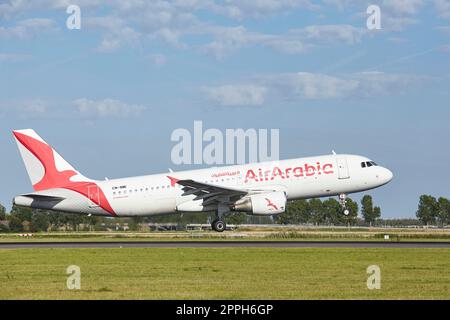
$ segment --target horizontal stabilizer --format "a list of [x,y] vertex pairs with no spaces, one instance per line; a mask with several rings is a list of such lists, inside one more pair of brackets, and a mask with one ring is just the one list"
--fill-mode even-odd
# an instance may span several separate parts
[[63,197],[54,196],[38,194],[24,194],[20,196],[31,198],[34,200],[49,201],[61,201],[66,199]]

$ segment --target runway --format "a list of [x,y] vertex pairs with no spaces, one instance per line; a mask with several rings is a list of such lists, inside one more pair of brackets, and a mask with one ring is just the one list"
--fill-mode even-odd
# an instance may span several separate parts
[[135,242],[130,241],[124,242],[119,242],[115,241],[113,242],[18,242],[0,243],[0,249],[54,248],[230,248],[234,247],[239,248],[330,248],[450,248],[450,242],[381,242],[333,241],[238,241],[167,241],[163,242],[159,241]]

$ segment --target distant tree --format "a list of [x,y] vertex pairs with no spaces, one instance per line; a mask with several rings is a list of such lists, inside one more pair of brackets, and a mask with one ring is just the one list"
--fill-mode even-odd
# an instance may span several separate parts
[[73,231],[79,231],[79,226],[82,222],[83,224],[83,218],[84,216],[80,214],[67,214],[67,223],[71,226]]
[[295,224],[306,223],[310,221],[311,215],[310,217],[309,203],[305,200],[296,200],[288,202],[287,207],[285,212],[274,217],[276,223],[285,224]]
[[6,233],[10,231],[9,226],[6,224],[0,223],[0,233]]
[[427,225],[431,224],[436,222],[436,218],[438,214],[439,210],[439,206],[437,201],[436,198],[430,195],[421,195],[420,198],[417,212],[416,213],[417,218],[424,224]]
[[33,211],[33,209],[31,208],[21,207],[14,205],[13,206],[11,211],[11,215],[14,216],[15,216],[22,222],[26,221],[30,222],[32,217]]
[[24,230],[23,227],[22,221],[20,219],[17,215],[12,215],[12,214],[8,216],[9,224],[9,228],[11,232],[21,232]]
[[6,211],[5,207],[0,204],[0,221],[6,220]]
[[44,212],[36,210],[37,211],[34,211],[32,215],[31,220],[30,230],[33,232],[47,231],[50,225],[48,214],[48,213],[44,211]]
[[372,225],[374,218],[373,210],[374,212],[372,197],[369,195],[364,195],[361,200],[361,214],[365,222],[370,224],[371,225]]
[[450,222],[450,202],[447,198],[441,197],[438,200],[438,208],[437,219],[441,225],[442,227]]
[[376,221],[378,219],[381,217],[381,211],[380,207],[374,207],[372,197],[369,195],[364,195],[362,199],[361,200],[361,214],[365,222],[372,226]]
[[7,218],[9,221],[9,227],[12,232],[16,232],[29,231],[29,229],[31,222],[33,213],[33,209],[29,208],[21,207],[13,205],[11,212],[8,216]]
[[330,198],[324,201],[323,202],[323,206],[326,217],[325,216],[327,223],[335,225],[342,223],[342,209],[339,203],[336,199],[332,198]]
[[379,206],[375,206],[373,210],[374,222],[380,219],[381,217],[381,208]]
[[326,220],[326,213],[324,209],[324,205],[320,199],[311,199],[309,202],[309,207],[311,219],[311,222],[317,225],[324,223]]
[[[96,216],[85,216],[84,219],[84,223],[86,223],[89,227],[89,231],[92,231],[95,227],[96,224],[100,221],[100,217]],[[137,223],[141,223],[139,222],[143,219],[142,218],[138,218]]]

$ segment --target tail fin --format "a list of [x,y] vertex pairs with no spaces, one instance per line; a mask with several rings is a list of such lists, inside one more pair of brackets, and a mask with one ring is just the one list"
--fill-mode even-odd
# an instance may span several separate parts
[[67,162],[32,129],[26,129],[24,130],[17,130],[13,131],[14,136],[32,184],[35,191],[37,191],[60,187],[69,186],[75,182],[89,182],[91,180],[84,177]]

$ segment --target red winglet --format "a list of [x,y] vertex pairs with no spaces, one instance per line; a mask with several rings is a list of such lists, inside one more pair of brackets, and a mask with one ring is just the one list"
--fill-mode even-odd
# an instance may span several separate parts
[[166,176],[170,179],[171,185],[173,188],[177,182],[181,180],[170,176]]

